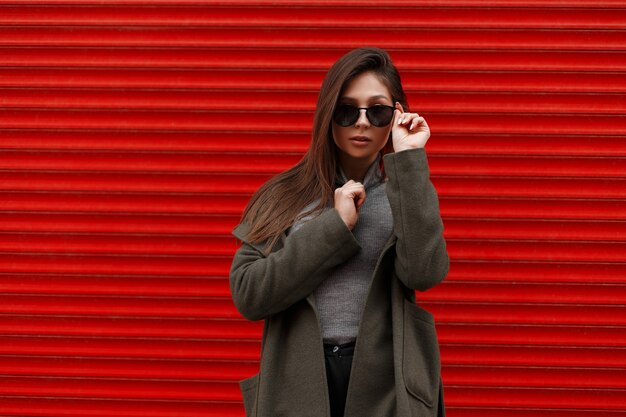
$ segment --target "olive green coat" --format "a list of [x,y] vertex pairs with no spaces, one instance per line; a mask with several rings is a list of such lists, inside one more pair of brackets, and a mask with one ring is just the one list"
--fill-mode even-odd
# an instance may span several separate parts
[[[415,417],[444,416],[439,349],[433,316],[415,304],[414,289],[425,290],[434,286],[446,276],[449,263],[436,191],[430,181],[426,150],[419,148],[385,155],[383,159],[388,180],[386,190],[394,220],[393,233],[382,251],[372,278],[358,333],[346,403],[345,417]],[[330,417],[322,338],[313,291],[325,278],[330,270],[356,254],[360,249],[359,243],[341,219],[338,212],[332,208],[304,224],[298,231],[283,237],[268,256],[263,255],[263,244],[251,244],[245,240],[249,225],[241,223],[232,233],[243,242],[234,257],[230,274],[231,291],[235,305],[244,317],[251,320],[265,320],[262,341],[260,373],[240,382],[247,416],[264,417]]]

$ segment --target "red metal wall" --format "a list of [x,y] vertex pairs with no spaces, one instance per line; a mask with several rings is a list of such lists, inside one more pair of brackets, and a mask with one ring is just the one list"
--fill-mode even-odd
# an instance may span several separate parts
[[428,148],[433,181],[439,191],[451,261],[450,277],[438,287],[417,297],[437,317],[449,417],[614,417],[626,414],[626,0],[605,0],[275,1],[129,0],[0,0],[0,413],[4,416],[244,416],[237,381],[257,372],[261,324],[243,320],[231,304],[227,273],[236,244],[230,233],[250,195],[267,177],[296,163],[306,149],[318,89],[326,69],[348,49],[366,44],[387,48],[401,71],[413,109],[426,117],[433,132]]

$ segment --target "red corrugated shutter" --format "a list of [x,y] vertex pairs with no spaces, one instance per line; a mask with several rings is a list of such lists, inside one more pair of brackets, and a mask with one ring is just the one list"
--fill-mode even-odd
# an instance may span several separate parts
[[368,44],[387,48],[400,68],[412,108],[427,117],[433,133],[428,148],[433,181],[439,192],[451,262],[447,281],[417,298],[437,317],[449,417],[602,417],[626,415],[626,1],[620,0],[303,1],[97,0],[0,0],[0,414],[10,416],[244,416],[237,381],[257,372],[261,324],[242,320],[229,299],[228,272],[236,241],[229,235],[251,193],[273,174],[293,165],[307,148],[316,95],[326,69],[349,48]]

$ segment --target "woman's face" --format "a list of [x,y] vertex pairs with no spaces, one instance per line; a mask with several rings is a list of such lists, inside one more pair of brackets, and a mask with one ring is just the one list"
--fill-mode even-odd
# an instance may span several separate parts
[[[340,158],[346,162],[352,159],[357,159],[361,162],[373,162],[376,158],[379,151],[385,146],[391,131],[391,123],[382,127],[375,127],[366,117],[365,110],[360,110],[359,119],[352,125],[343,127],[332,121],[332,132],[334,140],[340,152]],[[348,104],[358,107],[367,107],[378,105],[394,106],[389,89],[371,72],[365,72],[358,75],[349,82],[339,99],[337,105]]]

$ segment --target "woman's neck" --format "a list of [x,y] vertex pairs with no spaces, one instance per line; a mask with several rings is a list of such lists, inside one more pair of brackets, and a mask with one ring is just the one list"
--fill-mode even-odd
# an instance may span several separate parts
[[358,182],[363,182],[368,169],[371,165],[377,158],[378,154],[376,154],[369,158],[353,158],[345,154],[341,153],[339,155],[339,162],[343,171],[346,176],[347,180],[351,179]]

